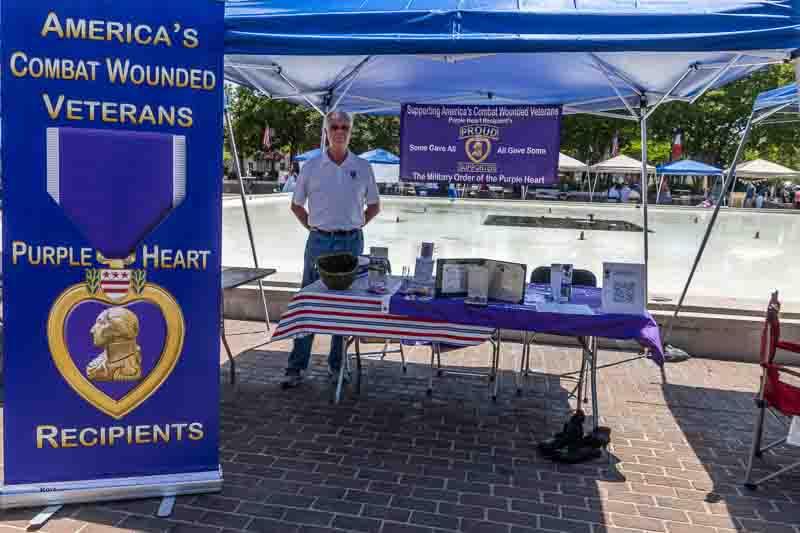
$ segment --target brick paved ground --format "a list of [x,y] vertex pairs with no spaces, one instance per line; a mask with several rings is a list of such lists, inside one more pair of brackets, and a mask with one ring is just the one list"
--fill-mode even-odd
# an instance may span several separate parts
[[[531,379],[524,397],[514,396],[509,373],[503,373],[504,389],[496,405],[487,399],[487,386],[481,378],[446,376],[437,380],[434,398],[426,398],[428,352],[423,348],[410,349],[408,374],[403,376],[396,356],[367,364],[365,388],[360,399],[349,397],[339,406],[330,405],[322,357],[317,355],[311,382],[301,389],[284,393],[277,386],[289,343],[280,343],[238,356],[241,384],[236,391],[225,385],[221,407],[222,429],[221,458],[225,474],[224,491],[218,495],[180,497],[170,521],[153,517],[159,500],[149,500],[66,507],[42,531],[213,531],[417,533],[526,533],[552,531],[587,533],[613,532],[716,533],[739,531],[800,533],[800,477],[787,477],[752,494],[741,486],[753,415],[751,399],[759,371],[752,365],[699,360],[667,366],[666,385],[656,367],[645,360],[605,370],[600,383],[602,423],[613,428],[611,458],[579,466],[557,466],[537,456],[534,443],[558,429],[570,410],[566,392],[571,383],[546,376]],[[577,366],[577,349],[536,347],[534,366],[552,375]],[[443,361],[449,366],[486,368],[489,355],[486,346],[448,354]],[[235,347],[252,346],[264,340],[255,323],[230,323]],[[0,514],[0,531],[20,530],[35,512],[17,509]],[[518,359],[519,346],[508,347],[502,366],[507,369]],[[625,359],[630,353],[603,352],[603,363]],[[325,340],[319,339],[314,352],[326,352]],[[770,455],[765,461],[773,465],[786,460]],[[227,365],[222,357],[223,381],[227,381]]]

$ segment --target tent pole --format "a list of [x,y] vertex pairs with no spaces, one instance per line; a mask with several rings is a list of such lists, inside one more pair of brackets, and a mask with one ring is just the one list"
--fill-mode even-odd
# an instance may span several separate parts
[[656,172],[657,191],[656,198],[656,204],[660,203],[659,202],[660,195],[660,191],[663,181],[665,175],[663,173],[661,176],[661,180],[658,179],[658,173]]
[[[242,175],[241,167],[236,144],[232,122],[229,111],[226,104],[224,111],[224,116],[229,134],[229,138],[237,176],[245,221],[249,239],[255,268],[259,268],[258,258],[252,228]],[[262,281],[260,278],[258,283],[265,314],[266,334],[270,335],[270,321],[267,302]]]
[[645,267],[644,272],[645,306],[647,306],[649,293],[648,288],[649,241],[648,220],[648,177],[647,160],[648,156],[647,145],[648,132],[647,131],[647,114],[646,101],[641,98],[639,111],[640,121],[642,170],[641,175],[643,218],[643,230],[644,263]]
[[728,173],[724,175],[719,197],[716,202],[715,207],[695,259],[688,278],[674,312],[670,319],[666,334],[663,340],[664,345],[666,346],[667,340],[671,335],[675,320],[680,311],[698,265],[701,259],[717,217],[730,183],[731,177],[735,180],[737,162],[740,158],[751,128],[754,113],[751,113],[738,146],[731,166]]

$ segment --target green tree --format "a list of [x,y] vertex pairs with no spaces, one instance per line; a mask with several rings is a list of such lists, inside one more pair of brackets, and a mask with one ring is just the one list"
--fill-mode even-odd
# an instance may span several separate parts
[[239,86],[230,95],[229,103],[237,145],[240,157],[248,157],[262,150],[262,141],[264,129],[268,124],[275,132],[271,140],[273,147],[284,151],[293,156],[309,146],[309,123],[313,121],[315,111],[281,100],[274,100],[266,98],[245,87]]
[[[790,65],[780,65],[764,69],[744,79],[705,94],[694,104],[671,102],[663,105],[648,119],[648,160],[652,165],[668,161],[674,128],[683,129],[683,152],[685,156],[727,168],[732,160],[756,96],[761,92],[784,85],[794,80],[794,71]],[[562,151],[586,161],[596,162],[608,154],[614,132],[619,131],[620,151],[639,159],[641,146],[639,126],[636,122],[581,115],[565,116],[562,127]],[[748,141],[745,159],[761,157],[792,167],[800,166],[800,128],[795,124],[761,126],[754,128]]]

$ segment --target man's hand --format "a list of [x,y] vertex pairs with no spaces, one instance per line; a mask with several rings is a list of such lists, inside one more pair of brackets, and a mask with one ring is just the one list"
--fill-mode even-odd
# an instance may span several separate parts
[[379,214],[380,210],[380,202],[373,204],[369,204],[365,210],[364,216],[365,220],[365,225],[369,223],[373,218]]
[[302,225],[308,230],[310,229],[308,222],[308,213],[304,207],[291,202],[290,209],[295,216]]

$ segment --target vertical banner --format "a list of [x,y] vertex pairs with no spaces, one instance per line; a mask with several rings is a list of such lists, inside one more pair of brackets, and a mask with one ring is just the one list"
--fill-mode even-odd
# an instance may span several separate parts
[[488,184],[511,186],[551,185],[557,182],[560,141],[561,106],[513,105],[490,106],[486,105],[445,105],[408,103],[401,107],[401,159],[400,176],[403,181]]
[[221,483],[218,455],[219,356],[223,57],[224,9],[222,1],[90,0],[56,0],[49,2],[2,2],[3,315],[5,320],[4,365],[4,484],[0,492],[0,506],[6,507],[219,490]]

